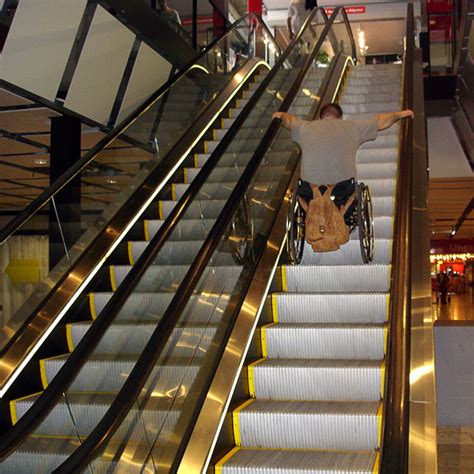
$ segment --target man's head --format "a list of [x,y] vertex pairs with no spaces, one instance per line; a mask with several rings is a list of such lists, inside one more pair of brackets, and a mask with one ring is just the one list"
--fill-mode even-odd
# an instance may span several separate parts
[[343,115],[343,112],[341,108],[338,104],[334,103],[329,103],[322,107],[320,113],[320,120],[342,119]]
[[158,5],[160,9],[165,9],[167,8],[167,4],[166,0],[158,0]]

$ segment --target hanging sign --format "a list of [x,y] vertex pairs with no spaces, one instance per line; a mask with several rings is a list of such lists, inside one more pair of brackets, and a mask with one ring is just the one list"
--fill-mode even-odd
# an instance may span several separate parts
[[[366,8],[365,4],[360,6],[346,6],[345,9],[347,14],[349,15],[358,14],[362,14],[366,13]],[[333,8],[324,8],[325,11],[328,16],[332,15],[335,9]]]

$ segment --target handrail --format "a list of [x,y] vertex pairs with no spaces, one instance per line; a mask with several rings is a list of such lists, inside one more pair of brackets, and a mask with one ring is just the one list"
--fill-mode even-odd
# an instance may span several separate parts
[[[0,231],[0,245],[2,245],[40,209],[48,203],[50,199],[75,178],[95,159],[100,152],[112,143],[115,139],[121,135],[142,115],[148,110],[177,82],[194,68],[196,63],[202,58],[220,41],[248,18],[254,17],[264,28],[273,39],[273,36],[259,16],[254,13],[250,13],[242,17],[229,27],[221,37],[217,38],[212,42],[195,58],[162,86],[153,94],[140,106],[123,120],[111,131],[96,144],[92,149],[76,162],[52,184],[27,206]],[[281,51],[276,41],[274,41],[279,51]]]
[[349,34],[349,38],[351,43],[352,59],[353,57],[354,64],[357,64],[357,51],[355,42],[354,38],[346,10],[344,8],[342,11],[343,19],[344,23]]
[[[247,166],[237,183],[228,200],[194,260],[188,272],[184,278],[124,384],[100,422],[72,455],[53,472],[58,473],[79,472],[100,454],[121,424],[136,401],[162,352],[172,331],[185,308],[188,300],[205,269],[227,226],[256,172],[259,165],[281,125],[281,120],[273,119]],[[110,303],[116,316],[126,298],[130,295],[156,254],[152,240],[126,278],[133,273],[129,281],[124,281],[117,291],[121,291],[121,301],[111,302],[103,309],[100,319],[110,317],[107,311]],[[313,61],[336,17],[342,7],[337,7],[324,29],[321,35],[283,102],[279,110],[288,111]],[[285,61],[290,52],[301,37],[305,29],[319,11],[326,17],[323,9],[317,8],[309,16],[298,34],[292,41],[272,70],[273,75]],[[265,80],[258,89],[266,89]],[[93,331],[89,330],[85,337]]]
[[[413,121],[403,121],[401,125],[399,160],[396,197],[397,205],[394,228],[393,257],[390,298],[389,337],[387,355],[387,377],[385,384],[384,422],[380,472],[402,474],[408,472],[409,397],[411,305],[411,239],[412,193]],[[409,3],[407,7],[406,45],[404,61],[403,90],[403,109],[413,109],[414,25],[413,4]]]
[[[228,147],[244,120],[250,113],[259,97],[264,93],[268,85],[288,56],[290,47],[280,57],[272,71],[267,75],[237,118],[202,169],[166,220],[118,289],[114,294],[114,298],[106,305],[101,313],[101,317],[96,319],[89,330],[82,339],[53,380],[43,392],[33,406],[11,429],[7,434],[0,439],[0,460],[9,455],[23,440],[30,433],[40,424],[67,389],[70,384],[99,342],[101,337],[114,320],[126,299],[134,288],[133,281],[141,277],[151,260],[146,260],[151,250],[154,250],[153,257],[157,254],[193,199],[196,195],[217,162]],[[294,41],[299,40],[299,35]]]

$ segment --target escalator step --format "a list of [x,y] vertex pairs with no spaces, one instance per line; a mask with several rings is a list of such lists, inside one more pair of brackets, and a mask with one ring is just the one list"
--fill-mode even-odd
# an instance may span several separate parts
[[324,323],[328,324],[345,323],[351,324],[360,323],[386,323],[389,306],[389,293],[383,293],[273,293],[271,297],[274,322],[283,323]]
[[384,368],[380,361],[368,360],[330,360],[269,358],[261,360],[249,365],[249,386],[251,397],[259,399],[281,400],[330,401],[379,401],[382,397],[382,392]]
[[386,341],[386,326],[379,324],[316,324],[300,323],[296,324],[272,323],[261,328],[262,348],[263,355],[272,358],[291,358],[330,359],[365,359],[381,361],[384,357]]
[[341,474],[373,474],[375,470],[377,455],[375,451],[365,451],[350,452],[338,451],[328,452],[309,450],[279,450],[259,448],[236,448],[216,464],[216,474],[264,474],[268,473],[281,474],[301,474],[305,473],[318,474],[330,474],[334,473]]
[[389,288],[391,266],[387,265],[361,265],[327,266],[299,265],[300,266],[282,266],[282,278],[285,291],[294,292],[353,292],[357,293],[366,292],[387,292]]
[[380,442],[379,436],[381,428],[381,404],[377,402],[324,402],[251,400],[233,412],[234,430],[238,446],[258,446],[264,448],[352,450],[369,450],[378,449]]

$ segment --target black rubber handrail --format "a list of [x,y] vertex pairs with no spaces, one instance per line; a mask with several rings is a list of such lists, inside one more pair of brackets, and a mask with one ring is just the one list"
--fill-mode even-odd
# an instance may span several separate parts
[[349,37],[351,44],[352,57],[354,61],[354,64],[357,64],[357,53],[356,46],[350,23],[348,19],[347,13],[345,9],[342,10],[343,20],[349,35]]
[[59,191],[82,172],[97,156],[101,151],[109,146],[115,139],[121,135],[142,115],[148,110],[176,83],[193,69],[194,65],[210,51],[215,45],[247,19],[254,18],[258,21],[269,35],[279,51],[281,51],[273,36],[259,16],[253,13],[249,13],[238,20],[230,27],[225,31],[223,35],[212,42],[194,59],[163,85],[138,108],[128,116],[102,139],[87,153],[75,163],[52,184],[27,206],[0,231],[0,245],[4,244],[8,238],[16,232],[21,227],[55,196]]
[[[94,429],[81,445],[54,473],[80,472],[100,454],[120,426],[132,407],[136,404],[139,396],[187,303],[221,239],[232,217],[281,125],[281,120],[274,118],[235,187],[184,278],[124,384],[104,416]],[[110,317],[107,306],[113,304],[116,315],[156,256],[155,242],[151,241],[126,278],[133,272],[130,281],[124,280],[117,292],[121,290],[120,301],[110,302],[102,311],[99,319]],[[288,110],[297,94],[306,74],[312,63],[335,19],[342,7],[338,7],[328,21],[321,35],[283,102],[279,110],[284,111]],[[276,65],[281,66],[313,18],[320,11],[327,18],[323,9],[315,9],[307,19],[299,34],[294,38],[285,52],[279,59]],[[275,74],[279,68],[275,67],[271,72]],[[262,83],[260,88],[267,88]],[[92,332],[91,328],[85,336]]]
[[[0,438],[0,461],[8,456],[41,422],[45,418],[67,389],[91,354],[108,328],[113,322],[124,302],[130,294],[154,257],[166,242],[169,236],[213,169],[215,165],[231,143],[233,138],[256,103],[287,58],[291,48],[288,48],[280,57],[275,66],[264,79],[252,96],[204,166],[146,248],[143,254],[135,264],[115,293],[113,297],[101,312],[101,317],[97,318],[54,378],[27,413],[10,429],[8,433]],[[294,39],[295,45],[300,36]],[[151,250],[154,256],[149,257]]]
[[[413,120],[406,120],[401,123],[401,130],[396,199],[397,204],[394,228],[393,259],[391,282],[389,320],[389,337],[387,355],[387,378],[385,382],[384,423],[381,450],[380,473],[398,473],[403,474],[408,472],[409,401],[410,343],[411,321],[411,248],[412,184],[413,134]],[[403,89],[403,109],[413,109],[414,20],[412,2],[407,7],[406,48],[404,62]]]

